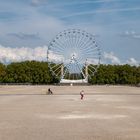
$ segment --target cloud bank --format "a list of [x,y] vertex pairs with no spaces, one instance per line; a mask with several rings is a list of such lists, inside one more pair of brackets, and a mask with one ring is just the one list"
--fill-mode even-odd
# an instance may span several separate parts
[[115,55],[113,52],[107,53],[108,52],[104,52],[103,56],[106,60],[111,62],[113,64],[121,64],[121,63],[120,59],[116,56]]
[[[12,48],[10,47],[5,47],[1,45],[0,46],[0,62],[6,64],[13,62],[19,62],[29,60],[43,61],[47,61],[47,52],[48,46],[40,46],[32,48],[26,47],[17,48],[19,47]],[[125,61],[126,62],[121,62],[121,60],[112,52],[104,52],[102,56],[102,63],[105,64],[119,64],[117,65],[128,64],[138,66],[139,66],[140,61],[139,63],[135,58],[132,57]],[[59,61],[65,58],[62,58],[62,56],[59,56],[53,53],[50,53],[51,60],[55,61]]]
[[25,47],[17,48],[5,47],[1,45],[0,46],[0,62],[7,64],[6,63],[14,62],[18,62],[27,60],[31,60],[44,61],[47,59],[47,46],[39,47],[31,48]]
[[132,57],[127,60],[124,62],[123,62],[112,52],[106,53],[108,52],[104,52],[103,55],[103,61],[105,62],[101,62],[105,64],[108,63],[115,64],[119,65],[128,64],[132,66],[139,66],[140,62],[136,60],[136,59]]
[[126,30],[125,32],[120,33],[120,36],[125,37],[133,38],[136,39],[140,39],[140,33],[135,32],[137,31],[129,30],[131,31]]
[[127,60],[127,64],[134,66],[135,64],[135,66],[139,66],[140,62],[138,62],[135,58],[131,58]]

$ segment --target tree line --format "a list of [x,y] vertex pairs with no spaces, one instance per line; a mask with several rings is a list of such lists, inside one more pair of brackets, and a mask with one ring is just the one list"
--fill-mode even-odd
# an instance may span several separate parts
[[[19,62],[11,63],[7,65],[0,63],[0,83],[21,83],[40,84],[51,84],[58,83],[59,81],[59,79],[57,77],[53,76],[49,69],[48,64],[47,62],[30,61],[27,61],[23,62]],[[89,79],[89,83],[94,84],[133,84],[131,85],[139,84],[140,82],[140,66],[120,65],[100,65],[100,66],[94,76],[91,75]]]
[[136,85],[140,83],[140,66],[136,67],[137,66],[131,66],[127,64],[125,65],[100,65],[100,67],[98,69],[97,73],[95,73],[95,75],[91,77],[90,82],[90,83],[95,84],[127,84]]

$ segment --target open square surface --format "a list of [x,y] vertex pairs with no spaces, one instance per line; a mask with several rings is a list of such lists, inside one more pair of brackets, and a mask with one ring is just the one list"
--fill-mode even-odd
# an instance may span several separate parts
[[[121,86],[1,86],[0,89],[0,140],[66,140],[140,140],[140,88],[135,87]],[[80,100],[80,96],[79,94],[80,90],[85,90],[85,96],[84,100]],[[49,87],[53,90],[54,94],[52,95],[46,95],[46,92]]]

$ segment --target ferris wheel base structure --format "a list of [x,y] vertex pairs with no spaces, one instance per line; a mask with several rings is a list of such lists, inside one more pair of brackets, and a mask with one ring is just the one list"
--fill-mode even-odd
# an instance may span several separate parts
[[72,82],[72,84],[76,83],[80,83],[78,84],[83,83],[88,83],[87,77],[86,79],[74,80],[65,79],[61,79],[60,82],[62,84],[71,84]]

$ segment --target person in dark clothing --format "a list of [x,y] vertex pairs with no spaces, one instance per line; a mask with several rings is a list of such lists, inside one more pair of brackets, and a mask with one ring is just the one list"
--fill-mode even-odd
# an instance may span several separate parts
[[53,94],[53,93],[49,87],[48,92],[48,94]]

